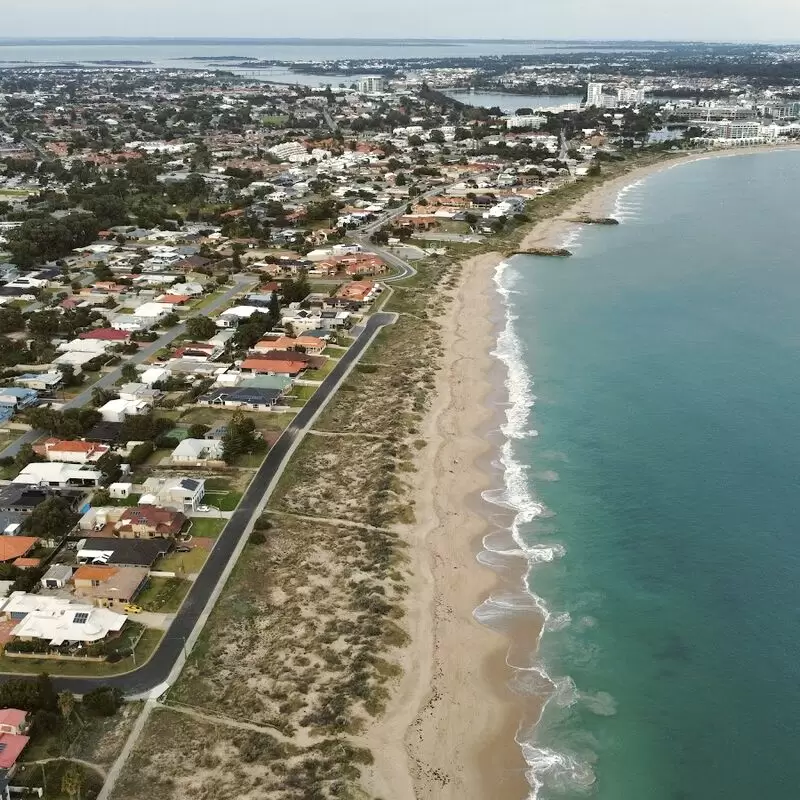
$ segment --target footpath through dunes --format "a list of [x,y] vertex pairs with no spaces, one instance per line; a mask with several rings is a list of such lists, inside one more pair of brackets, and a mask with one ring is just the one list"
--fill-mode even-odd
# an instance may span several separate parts
[[[416,454],[426,445],[420,431],[444,353],[437,319],[448,303],[441,289],[453,285],[458,265],[436,259],[418,265],[419,273],[395,288],[384,309],[401,313],[395,324],[384,329],[313,427],[323,435],[306,437],[297,449],[266,510],[269,526],[264,544],[248,544],[165,706],[154,710],[112,794],[117,800],[151,797],[184,798],[202,791],[212,779],[217,798],[285,798],[393,796],[371,791],[378,780],[370,731],[382,715],[404,669],[409,668],[407,616],[412,597],[413,557],[407,533],[415,518],[414,475]],[[266,730],[225,730],[219,718],[248,723]],[[180,713],[187,706],[217,722]]]

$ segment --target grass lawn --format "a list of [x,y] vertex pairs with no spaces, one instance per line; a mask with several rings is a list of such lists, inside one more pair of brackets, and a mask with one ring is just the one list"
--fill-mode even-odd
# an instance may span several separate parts
[[202,548],[197,547],[192,549],[189,553],[173,553],[157,561],[154,569],[158,571],[174,572],[177,576],[196,573],[200,571],[208,556],[208,551]]
[[192,311],[200,310],[212,303],[224,293],[222,292],[214,292],[204,296],[196,302],[192,302],[189,307]]
[[317,386],[296,385],[292,388],[290,397],[293,397],[304,402],[311,398],[318,388]]
[[[171,449],[156,449],[147,459],[143,464],[147,466],[158,466],[162,460],[169,457],[172,451]],[[178,442],[176,442],[177,447]]]
[[120,507],[132,507],[137,505],[141,496],[140,494],[132,494],[125,498],[111,498],[106,505]]
[[218,508],[222,511],[233,511],[238,505],[242,498],[243,492],[233,491],[223,491],[216,493],[207,491],[204,500],[207,504],[212,505]]
[[256,469],[260,467],[267,453],[266,449],[249,454],[244,454],[238,457],[234,460],[233,465],[239,468],[248,469]]
[[[210,426],[227,425],[235,411],[206,407],[198,407],[185,412],[180,419],[182,424],[205,424]],[[253,420],[257,430],[266,431],[283,431],[294,418],[294,413],[282,413],[266,412],[243,412],[244,416]]]
[[323,366],[322,368],[315,370],[308,370],[303,376],[309,380],[316,380],[320,381],[327,377],[339,361],[337,360],[329,358]]
[[188,532],[193,536],[204,538],[216,538],[221,532],[227,523],[227,519],[221,518],[191,518],[191,526]]
[[82,677],[115,675],[130,671],[144,664],[154,652],[163,635],[163,631],[147,628],[144,632],[136,648],[135,657],[129,656],[115,663],[88,661],[61,661],[48,659],[0,657],[0,672],[36,675],[45,672],[52,676],[75,676]]
[[151,577],[146,588],[134,602],[142,607],[145,611],[167,613],[177,612],[191,585],[189,581],[177,578]]

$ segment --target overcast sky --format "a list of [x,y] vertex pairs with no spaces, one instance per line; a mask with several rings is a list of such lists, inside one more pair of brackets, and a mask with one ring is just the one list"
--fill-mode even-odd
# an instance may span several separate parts
[[116,36],[295,37],[428,37],[518,38],[693,39],[742,41],[800,39],[800,0],[661,0],[501,0],[495,3],[478,0],[410,0],[371,2],[360,0],[301,0],[294,2],[271,0],[2,0],[0,7],[0,37]]

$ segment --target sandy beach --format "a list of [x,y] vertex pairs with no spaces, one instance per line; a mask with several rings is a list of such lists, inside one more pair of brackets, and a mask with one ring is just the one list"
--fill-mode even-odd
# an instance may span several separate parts
[[569,231],[576,226],[575,218],[581,215],[592,217],[604,217],[612,214],[615,200],[620,191],[633,182],[643,179],[660,172],[697,161],[712,158],[721,158],[800,149],[800,145],[786,144],[736,148],[728,150],[716,150],[677,154],[674,159],[660,161],[650,165],[635,168],[596,187],[563,213],[541,222],[531,228],[522,241],[519,249],[524,250],[540,247],[560,247]]
[[[492,355],[504,312],[492,279],[502,255],[490,252],[464,262],[459,282],[440,322],[446,361],[438,376],[435,399],[420,433],[429,444],[420,454],[416,479],[417,524],[408,528],[410,583],[407,628],[412,640],[402,656],[403,675],[385,714],[363,737],[377,759],[367,781],[370,792],[387,800],[524,800],[529,794],[524,761],[514,738],[523,720],[538,719],[543,698],[522,698],[507,687],[512,673],[506,662],[511,642],[523,634],[523,647],[535,647],[542,621],[529,614],[515,629],[499,632],[479,623],[472,614],[497,588],[520,589],[525,562],[517,558],[518,567],[491,570],[475,559],[498,511],[480,498],[483,491],[499,486],[499,472],[491,466],[503,439],[498,430],[507,397],[504,366]],[[579,213],[607,217],[621,188],[652,173],[703,158],[764,152],[765,148],[742,149],[690,155],[636,169],[598,186],[564,213],[535,225],[527,234],[521,248],[561,245]]]

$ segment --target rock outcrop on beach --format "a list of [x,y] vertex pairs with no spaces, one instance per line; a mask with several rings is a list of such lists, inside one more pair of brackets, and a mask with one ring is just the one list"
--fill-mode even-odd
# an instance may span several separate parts
[[571,251],[565,248],[547,247],[536,247],[528,249],[514,251],[508,255],[530,255],[550,257],[568,257],[573,255]]
[[620,224],[619,220],[613,217],[595,217],[588,215],[580,215],[572,220],[577,223],[591,225],[618,225]]

